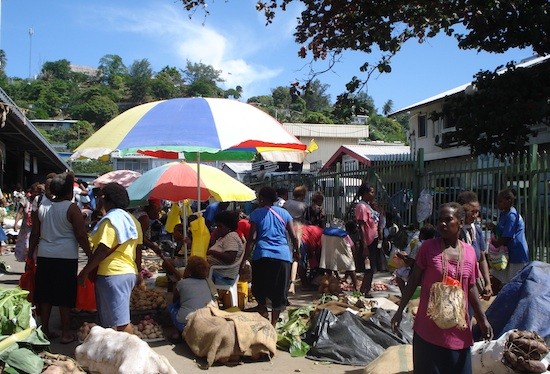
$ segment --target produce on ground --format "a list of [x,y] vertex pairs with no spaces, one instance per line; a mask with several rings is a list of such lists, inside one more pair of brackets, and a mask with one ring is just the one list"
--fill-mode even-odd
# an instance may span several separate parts
[[133,325],[133,334],[144,340],[153,339],[163,339],[164,337],[162,328],[150,315],[146,315],[137,325]]
[[6,289],[0,289],[0,335],[10,335],[26,329],[30,327],[31,309],[31,303],[26,299],[29,292],[18,287],[14,288]]
[[165,291],[159,291],[152,289],[147,288],[146,284],[140,284],[133,289],[130,300],[130,310],[143,310],[162,309],[166,308],[166,304]]
[[153,273],[157,272],[162,269],[162,260],[160,259],[143,259],[142,262],[142,268],[146,269],[151,272]]
[[82,326],[78,329],[77,333],[77,337],[80,342],[82,342],[85,340],[89,333],[92,327],[96,326],[96,324],[94,323],[84,322]]
[[337,295],[341,292],[340,281],[335,275],[331,274],[324,274],[321,279],[318,290],[320,294],[328,294]]
[[546,365],[541,360],[547,355],[550,350],[542,337],[535,332],[529,331],[515,330],[509,334],[508,339],[505,345],[504,354],[505,363],[517,372],[534,373],[541,373],[546,372]]
[[109,328],[105,329],[99,326],[94,326],[84,343],[76,347],[75,354],[77,362],[84,368],[91,372],[108,373],[118,373],[122,374],[131,373],[152,373],[177,374],[176,370],[172,367],[166,357],[158,354],[151,349],[148,344],[134,335],[124,332],[116,331]]
[[310,323],[311,316],[315,308],[311,305],[293,309],[288,311],[288,318],[285,320],[279,321],[276,326],[277,334],[277,348],[288,351],[292,357],[296,357],[305,356],[311,347],[305,342],[301,340],[301,335],[308,331]]
[[86,374],[86,372],[75,360],[70,357],[60,354],[53,354],[49,352],[44,351],[38,355],[44,360],[45,369],[41,374]]
[[372,291],[387,291],[388,289],[388,285],[383,283],[372,283]]

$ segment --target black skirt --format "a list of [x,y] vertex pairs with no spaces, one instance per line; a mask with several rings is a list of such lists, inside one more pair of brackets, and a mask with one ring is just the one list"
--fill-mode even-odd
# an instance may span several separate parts
[[37,260],[35,280],[35,287],[34,302],[37,304],[50,304],[54,306],[73,308],[75,307],[77,290],[77,283],[78,259],[65,259],[38,257]]

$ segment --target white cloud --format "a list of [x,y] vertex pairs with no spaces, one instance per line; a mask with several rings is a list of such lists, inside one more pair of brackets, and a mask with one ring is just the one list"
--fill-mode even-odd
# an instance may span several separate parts
[[[176,7],[157,5],[153,8],[140,8],[134,9],[130,12],[126,9],[113,7],[96,9],[95,17],[101,16],[101,27],[109,27],[118,32],[130,33],[149,40],[147,55],[152,56],[158,53],[165,55],[172,54],[177,66],[184,67],[187,60],[194,62],[201,62],[223,71],[223,76],[226,81],[224,85],[228,88],[238,85],[243,87],[246,97],[267,92],[255,92],[254,88],[278,76],[282,72],[282,68],[274,68],[253,62],[257,53],[261,54],[263,49],[272,47],[271,41],[255,37],[255,32],[244,25],[235,25],[236,32],[229,31],[222,33],[216,29],[208,17],[203,25],[197,14],[190,20],[185,11]],[[165,61],[162,66],[168,65]]]

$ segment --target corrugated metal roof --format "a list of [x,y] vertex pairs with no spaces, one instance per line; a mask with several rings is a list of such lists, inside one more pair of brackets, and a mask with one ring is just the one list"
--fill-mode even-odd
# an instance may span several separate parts
[[368,144],[362,145],[344,145],[342,146],[357,154],[362,156],[372,161],[382,160],[386,160],[389,158],[386,156],[397,155],[410,155],[410,147],[401,144],[383,143],[377,143],[373,142]]
[[347,138],[354,139],[365,138],[369,136],[369,130],[368,126],[364,125],[329,124],[315,124],[293,123],[282,123],[283,127],[292,134],[297,137],[304,136],[302,137],[325,138],[331,138],[335,137],[340,138]]
[[[388,117],[405,112],[409,111],[413,109],[424,105],[436,101],[463,91],[472,84],[470,82],[457,87],[428,98],[403,108],[396,111],[388,114]],[[522,63],[517,64],[516,67],[521,68],[529,67],[543,62],[550,57],[550,55],[547,56],[537,57],[528,60]],[[505,73],[506,69],[502,69],[497,73],[500,74]]]
[[237,174],[244,173],[248,172],[252,170],[252,163],[248,162],[228,162],[224,163],[224,166],[232,170]]

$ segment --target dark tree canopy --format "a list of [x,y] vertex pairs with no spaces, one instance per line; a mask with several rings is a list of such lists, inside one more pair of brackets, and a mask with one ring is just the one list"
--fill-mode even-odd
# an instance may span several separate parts
[[[391,58],[398,53],[405,42],[413,40],[421,43],[442,33],[455,39],[459,48],[496,53],[502,53],[513,48],[525,48],[543,56],[550,54],[550,0],[392,0],[388,1],[370,0],[257,0],[256,9],[264,13],[267,23],[271,23],[279,11],[285,11],[290,4],[300,4],[303,8],[294,34],[300,57],[312,60],[328,60],[329,68],[336,64],[341,54],[346,51],[365,52],[365,62],[357,68],[360,72],[346,86],[347,91],[336,98],[335,117],[348,118],[360,108],[356,95],[365,86],[372,72],[391,73]],[[524,147],[529,132],[528,125],[548,123],[548,112],[541,109],[550,99],[547,80],[538,81],[518,79],[516,74],[531,76],[531,73],[510,73],[497,77],[490,72],[480,72],[473,83],[479,88],[478,94],[465,99],[463,103],[448,103],[447,111],[456,110],[457,124],[466,134],[460,141],[470,145],[474,153],[516,151]],[[188,12],[201,9],[208,15],[212,0],[181,0]],[[291,86],[294,93],[307,90],[308,85],[320,72],[314,72],[306,84]],[[533,88],[537,88],[545,97],[534,99]],[[537,107],[522,119],[527,109]],[[503,125],[498,127],[497,117]],[[517,90],[515,102],[513,89]],[[522,92],[526,96],[519,96],[517,92]]]
[[433,117],[446,116],[455,124],[456,130],[455,136],[459,144],[470,145],[473,154],[481,154],[492,153],[500,156],[524,149],[530,136],[536,136],[536,126],[550,127],[550,58],[541,63],[527,68],[516,68],[512,65],[508,65],[508,70],[502,73],[483,71],[476,75],[475,92],[454,96],[447,100],[444,105],[443,113],[434,113]]

